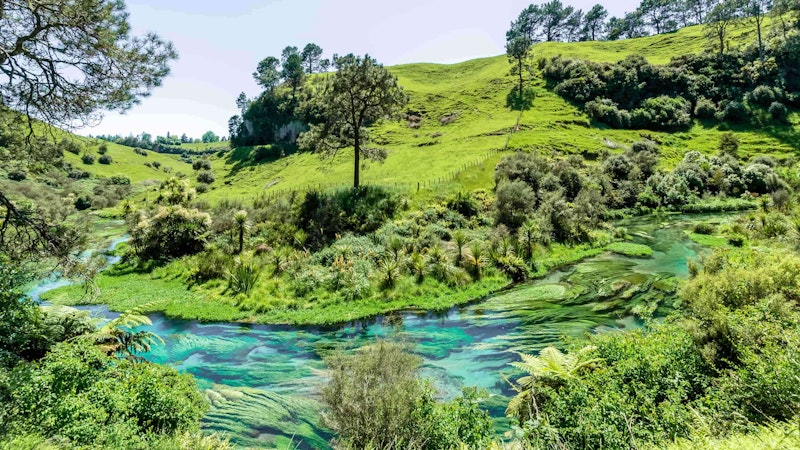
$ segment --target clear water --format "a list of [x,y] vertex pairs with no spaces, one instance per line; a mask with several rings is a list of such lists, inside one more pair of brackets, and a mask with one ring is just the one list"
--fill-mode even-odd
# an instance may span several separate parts
[[[669,288],[677,278],[687,277],[686,262],[703,250],[686,238],[684,231],[692,222],[710,220],[708,216],[635,219],[625,224],[635,241],[653,247],[653,257],[640,260],[606,253],[491,298],[439,314],[403,313],[325,329],[183,321],[152,315],[152,330],[166,341],[146,356],[151,361],[172,365],[197,377],[213,405],[204,422],[205,429],[227,433],[235,444],[264,447],[283,446],[290,441],[304,449],[325,446],[329,435],[318,423],[318,391],[325,378],[323,356],[336,348],[355,348],[381,337],[405,341],[424,359],[424,374],[433,380],[442,398],[453,397],[463,385],[485,387],[493,396],[485,403],[500,429],[504,427],[505,398],[510,392],[504,377],[514,375],[508,364],[517,358],[516,352],[534,352],[565,337],[579,337],[591,333],[639,326],[641,322],[634,313],[645,308],[661,316],[671,309],[674,296]],[[90,307],[99,314],[108,314],[106,307]]]

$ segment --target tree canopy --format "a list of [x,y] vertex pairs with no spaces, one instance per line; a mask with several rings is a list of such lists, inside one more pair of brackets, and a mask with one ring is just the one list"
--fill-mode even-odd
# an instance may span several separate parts
[[0,103],[34,118],[62,127],[71,127],[89,124],[98,119],[102,110],[127,110],[158,86],[169,72],[168,63],[178,56],[171,43],[153,34],[132,37],[124,2],[119,0],[89,0],[73,1],[51,0],[5,0],[0,3]]
[[364,156],[370,159],[381,159],[386,153],[376,149],[370,149],[363,147],[370,141],[366,127],[373,122],[382,118],[393,116],[407,101],[407,97],[402,88],[397,83],[397,78],[368,55],[362,57],[349,54],[334,58],[334,64],[337,71],[328,81],[322,93],[316,99],[325,119],[322,124],[312,124],[310,130],[301,136],[299,143],[301,147],[310,148],[331,155],[346,147],[354,146],[354,189],[359,187],[360,157]]

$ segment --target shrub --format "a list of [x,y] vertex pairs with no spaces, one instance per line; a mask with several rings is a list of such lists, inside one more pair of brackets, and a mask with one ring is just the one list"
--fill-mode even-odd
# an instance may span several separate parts
[[77,179],[77,180],[90,178],[91,174],[89,172],[81,170],[75,169],[76,170],[72,170],[68,173],[68,177],[72,179]]
[[777,102],[773,102],[769,107],[769,112],[772,118],[779,122],[785,122],[788,116],[789,112],[787,107],[783,103]]
[[747,99],[749,103],[764,107],[765,108],[769,107],[772,103],[777,100],[776,94],[771,87],[762,85],[757,87],[751,92],[747,95]]
[[161,163],[157,161],[153,161],[152,163],[152,167],[156,169],[159,169],[161,167]]
[[495,218],[497,224],[502,224],[514,229],[518,228],[535,210],[537,201],[536,194],[530,186],[523,182],[518,180],[511,181],[503,180],[498,186],[496,194],[497,199],[495,204],[496,212]]
[[589,117],[607,124],[613,128],[622,129],[627,128],[631,126],[631,119],[630,115],[627,111],[618,109],[618,105],[609,99],[601,98],[586,103],[585,110]]
[[284,153],[283,149],[276,145],[272,145],[270,146],[260,146],[255,149],[252,154],[253,160],[257,162],[268,161],[273,161],[278,159],[284,156]]
[[202,194],[208,192],[210,189],[210,185],[205,183],[200,183],[195,186],[195,190],[198,194]]
[[110,184],[120,186],[126,186],[131,184],[131,180],[127,176],[121,175],[113,175],[109,180]]
[[69,140],[65,139],[62,139],[59,145],[62,150],[73,154],[78,155],[82,152],[82,148],[77,142]]
[[196,280],[201,281],[206,281],[214,279],[220,279],[224,277],[229,273],[233,260],[231,256],[221,250],[214,248],[209,249],[197,255],[194,259],[194,268],[192,277]]
[[205,235],[211,222],[210,216],[195,209],[187,209],[181,206],[160,207],[152,217],[146,217],[136,224],[129,230],[131,235],[131,247],[140,258],[147,259],[169,259],[197,253],[203,250],[206,244]]
[[318,249],[333,241],[339,235],[349,232],[357,234],[363,234],[375,231],[395,215],[401,204],[400,197],[382,188],[374,186],[362,186],[357,189],[345,189],[331,194],[312,191],[306,194],[299,208],[296,226],[307,233],[306,243],[313,249]]
[[25,171],[21,170],[10,170],[7,175],[8,179],[12,180],[13,181],[24,181],[27,177],[27,175]]
[[210,161],[206,158],[202,158],[195,160],[192,165],[193,170],[211,170],[211,165]]
[[104,142],[100,144],[98,148],[98,152],[100,155],[104,155],[107,153],[108,149],[108,147],[106,143]]
[[693,232],[697,234],[708,235],[712,235],[716,232],[716,228],[711,224],[705,222],[701,222],[696,224],[693,228]]
[[205,170],[207,171],[202,171],[197,174],[196,179],[198,183],[202,183],[209,184],[213,183],[215,181],[215,177],[213,172],[209,171]]
[[101,164],[108,165],[112,163],[113,161],[112,157],[110,155],[104,154],[103,155],[99,157],[98,162]]
[[474,389],[465,389],[462,396],[446,403],[436,402],[432,385],[418,376],[422,358],[406,352],[401,344],[379,341],[375,344],[359,348],[357,352],[349,355],[338,353],[325,359],[332,377],[322,391],[322,400],[326,407],[323,423],[339,435],[335,447],[357,449],[368,448],[449,449],[462,447],[471,448],[485,448],[492,433],[491,421],[486,413],[477,404],[484,394]]
[[715,103],[711,100],[701,97],[697,102],[694,113],[697,118],[706,120],[710,119],[714,119],[718,111],[717,110]]
[[746,121],[749,117],[749,112],[744,104],[740,102],[734,101],[730,101],[721,113],[723,119],[735,122],[742,122]]
[[720,140],[718,148],[720,155],[728,155],[734,157],[734,158],[738,156],[738,151],[740,143],[738,137],[734,133],[730,132],[726,132],[720,136]]
[[[649,119],[648,126],[653,129],[669,131],[687,128],[691,125],[691,114],[690,116],[691,105],[688,101],[681,97],[660,96],[646,99],[641,105],[641,110],[645,111]],[[635,113],[640,110],[635,110],[634,115]],[[645,119],[638,119],[642,121]]]
[[90,197],[83,195],[85,196],[80,196],[75,199],[74,204],[75,209],[79,211],[83,211],[88,209],[92,207],[92,200]]
[[502,273],[511,278],[513,282],[518,283],[527,279],[529,275],[529,269],[524,260],[517,256],[509,254],[507,255],[500,256],[496,259],[495,264]]
[[479,214],[479,206],[471,194],[459,192],[456,195],[449,198],[446,203],[448,209],[455,211],[467,218],[471,218]]
[[228,289],[235,295],[241,294],[248,295],[256,283],[260,275],[260,268],[253,264],[254,263],[238,261],[235,265],[233,269],[228,272]]
[[81,157],[82,162],[85,164],[90,165],[94,164],[95,160],[95,156],[88,154],[83,154]]

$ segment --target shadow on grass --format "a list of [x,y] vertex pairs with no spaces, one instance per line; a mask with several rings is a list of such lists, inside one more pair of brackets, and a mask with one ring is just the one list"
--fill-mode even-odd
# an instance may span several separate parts
[[521,96],[518,87],[514,87],[507,95],[506,100],[506,107],[513,109],[511,110],[522,111],[529,110],[532,106],[536,97],[535,90],[531,88],[523,89]]
[[267,163],[271,163],[292,154],[298,153],[299,150],[296,144],[277,143],[257,146],[239,147],[235,149],[227,154],[226,163],[232,167],[227,177],[232,177],[245,168]]
[[150,273],[154,270],[167,264],[168,260],[143,260],[133,257],[127,257],[103,271],[103,274],[109,276],[122,276],[132,274],[145,274]]

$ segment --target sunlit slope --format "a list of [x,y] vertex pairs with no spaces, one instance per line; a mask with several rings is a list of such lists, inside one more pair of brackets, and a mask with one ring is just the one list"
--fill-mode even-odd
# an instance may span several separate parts
[[[489,154],[494,150],[533,149],[544,152],[579,153],[591,158],[604,149],[611,151],[646,137],[660,142],[668,164],[674,164],[688,149],[714,153],[721,133],[716,124],[698,124],[687,132],[663,133],[646,130],[612,130],[604,125],[591,122],[580,110],[547,89],[538,75],[530,84],[537,95],[531,108],[521,114],[507,106],[507,98],[513,91],[516,80],[509,73],[510,66],[504,55],[449,65],[431,64],[410,64],[390,68],[411,98],[405,112],[420,118],[379,124],[371,132],[375,144],[387,149],[390,154],[384,164],[370,163],[362,173],[362,182],[415,189],[419,182],[423,187],[447,183],[455,172],[463,172],[459,179],[470,179],[470,187],[491,187],[491,171],[485,167],[495,163],[500,156]],[[288,190],[305,190],[313,186],[347,185],[352,182],[352,150],[342,151],[336,158],[324,160],[313,154],[295,154],[270,163],[253,164],[247,157],[250,149],[239,149],[227,155],[213,156],[212,160],[217,179],[211,191],[202,196],[213,203],[224,198],[248,197]],[[669,34],[615,42],[540,43],[533,49],[537,58],[559,54],[601,61],[615,61],[633,54],[639,54],[656,63],[664,63],[674,56],[703,50],[707,44],[702,27],[691,27]],[[747,127],[735,128],[741,141],[740,151],[745,156],[764,153],[782,156],[792,154],[799,144],[796,131],[800,119],[795,113],[791,119],[794,125],[762,129]],[[732,45],[749,40],[753,32],[747,26],[736,30]],[[484,166],[472,164],[485,161]]]
[[[146,150],[146,155],[136,154],[133,148],[112,143],[106,141],[107,153],[112,159],[112,164],[99,164],[100,155],[97,151],[103,141],[59,133],[57,140],[65,137],[78,143],[82,148],[81,154],[75,154],[68,152],[64,152],[64,157],[74,168],[88,172],[94,177],[110,177],[116,175],[126,175],[133,184],[148,180],[164,180],[178,173],[190,174],[192,170],[191,166],[183,161],[176,155],[161,154]],[[84,152],[94,156],[95,160],[93,164],[84,164],[81,157]]]

